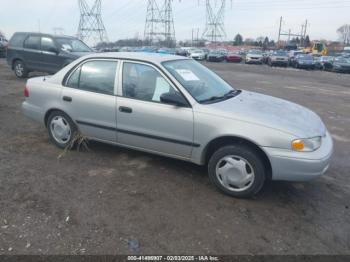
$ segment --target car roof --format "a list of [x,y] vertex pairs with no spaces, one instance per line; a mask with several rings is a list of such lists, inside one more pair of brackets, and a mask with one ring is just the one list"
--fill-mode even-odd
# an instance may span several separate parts
[[34,32],[17,32],[13,35],[27,35],[44,36],[56,38],[62,38],[77,39],[76,37],[64,35],[56,35],[44,33]]
[[179,60],[189,60],[191,59],[181,56],[179,56],[168,54],[152,53],[142,52],[108,52],[104,53],[95,53],[90,55],[84,56],[85,59],[98,58],[109,58],[124,59],[129,60],[127,59],[149,62],[158,63],[158,64],[166,61]]

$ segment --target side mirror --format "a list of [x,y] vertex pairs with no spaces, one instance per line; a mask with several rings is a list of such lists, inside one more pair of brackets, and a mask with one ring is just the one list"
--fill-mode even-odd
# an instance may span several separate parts
[[160,96],[160,100],[162,103],[169,104],[181,107],[188,107],[188,103],[184,97],[181,94],[177,93],[165,93]]

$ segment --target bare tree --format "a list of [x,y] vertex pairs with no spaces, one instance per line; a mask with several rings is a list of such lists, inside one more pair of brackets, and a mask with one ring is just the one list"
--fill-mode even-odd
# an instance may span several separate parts
[[338,28],[337,32],[340,36],[341,39],[345,45],[346,45],[350,44],[350,25],[348,24],[344,24],[344,25],[339,28]]

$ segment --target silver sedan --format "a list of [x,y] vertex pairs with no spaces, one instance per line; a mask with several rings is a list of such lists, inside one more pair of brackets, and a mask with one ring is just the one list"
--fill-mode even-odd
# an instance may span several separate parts
[[333,149],[332,139],[321,119],[313,112],[299,105],[276,98],[256,93],[235,89],[210,70],[194,60],[182,57],[156,54],[128,53],[106,53],[86,56],[72,63],[53,76],[28,79],[25,89],[25,101],[22,106],[24,114],[46,126],[52,142],[62,149],[75,143],[76,137],[81,137],[179,159],[207,166],[210,180],[225,193],[237,197],[249,197],[259,192],[266,180],[308,181],[324,174],[328,168]]

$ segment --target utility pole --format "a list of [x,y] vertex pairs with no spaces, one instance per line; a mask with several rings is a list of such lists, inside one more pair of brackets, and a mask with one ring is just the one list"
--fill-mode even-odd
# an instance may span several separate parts
[[101,0],[95,0],[94,5],[90,8],[86,1],[87,0],[78,0],[80,11],[80,20],[77,34],[78,38],[90,44],[95,45],[101,42],[108,42],[108,39],[106,30],[102,20],[101,9]]
[[281,36],[288,36],[288,41],[290,41],[292,36],[300,38],[301,43],[304,42],[307,33],[308,21],[307,19],[304,25],[302,25],[302,28],[300,34],[296,34],[291,32],[291,29],[288,30],[288,32],[284,32],[282,28],[283,21],[283,17],[281,16],[280,18],[278,34],[278,42],[279,44],[281,40]]
[[280,20],[279,28],[278,39],[278,45],[280,41],[280,39],[282,26],[283,18],[281,15]]

